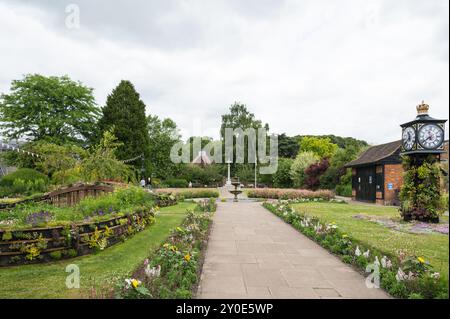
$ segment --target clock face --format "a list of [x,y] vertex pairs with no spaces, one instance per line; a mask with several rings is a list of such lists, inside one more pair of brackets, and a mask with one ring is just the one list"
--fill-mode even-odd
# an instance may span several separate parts
[[403,146],[405,150],[409,150],[408,151],[412,149],[415,143],[416,139],[416,134],[414,128],[410,127],[406,127],[408,128],[404,129],[402,138],[403,140]]
[[442,128],[437,125],[433,124],[427,124],[420,128],[418,135],[418,139],[421,146],[427,149],[433,149],[437,148],[442,144],[444,137],[444,133],[442,129]]

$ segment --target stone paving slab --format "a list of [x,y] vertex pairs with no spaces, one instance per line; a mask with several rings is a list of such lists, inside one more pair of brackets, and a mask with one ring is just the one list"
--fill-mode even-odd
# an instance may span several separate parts
[[231,299],[260,298],[300,298],[304,299],[333,298],[391,298],[387,293],[380,289],[366,288],[365,279],[362,275],[271,213],[256,202],[220,202],[218,206],[213,222],[207,249],[197,297],[202,298],[226,298]]

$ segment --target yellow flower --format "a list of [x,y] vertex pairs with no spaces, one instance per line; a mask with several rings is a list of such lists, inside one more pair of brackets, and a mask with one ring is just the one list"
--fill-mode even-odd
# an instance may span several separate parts
[[131,283],[133,287],[133,288],[137,288],[139,285],[140,283],[141,282],[135,279],[134,278],[131,282]]
[[418,261],[423,264],[424,262],[425,264],[425,259],[422,257],[418,257]]
[[191,258],[190,254],[186,254],[184,257],[184,259],[188,262],[189,262]]
[[343,238],[347,238],[349,236],[347,234],[343,234],[342,237]]
[[170,248],[173,252],[177,251],[177,247],[172,245]]
[[163,246],[164,248],[168,248],[169,246],[168,242],[167,244],[166,242]]

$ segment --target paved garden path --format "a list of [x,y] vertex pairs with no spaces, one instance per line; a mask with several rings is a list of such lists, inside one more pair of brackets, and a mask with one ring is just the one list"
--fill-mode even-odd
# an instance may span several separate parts
[[366,288],[364,277],[321,247],[298,232],[289,225],[262,207],[261,203],[243,202],[238,203],[228,202],[220,202],[215,215],[198,292],[198,298],[390,298],[382,289],[372,289]]

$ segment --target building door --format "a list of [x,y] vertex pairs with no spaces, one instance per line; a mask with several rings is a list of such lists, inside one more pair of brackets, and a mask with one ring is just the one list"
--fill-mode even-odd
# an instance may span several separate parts
[[356,199],[362,201],[366,201],[375,202],[376,198],[376,171],[375,166],[370,166],[368,167],[362,167],[357,169],[356,182]]

